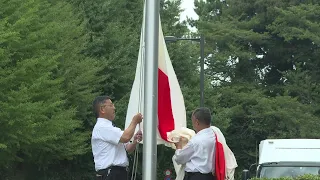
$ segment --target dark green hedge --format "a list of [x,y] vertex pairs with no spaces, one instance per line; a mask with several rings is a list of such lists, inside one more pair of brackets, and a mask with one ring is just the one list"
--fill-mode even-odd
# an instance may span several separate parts
[[293,178],[285,177],[287,178],[274,178],[270,179],[264,178],[254,178],[250,180],[320,180],[320,175],[303,175],[305,176],[301,176]]

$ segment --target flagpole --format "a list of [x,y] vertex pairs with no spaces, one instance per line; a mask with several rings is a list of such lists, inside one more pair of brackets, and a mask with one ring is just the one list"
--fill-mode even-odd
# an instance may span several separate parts
[[157,157],[157,141],[156,137],[157,125],[157,121],[158,85],[158,54],[159,32],[159,16],[160,0],[146,0],[146,20],[144,25],[145,27],[145,61],[144,68],[145,72],[144,83],[144,117],[143,124],[144,128],[143,139],[143,180],[156,180]]

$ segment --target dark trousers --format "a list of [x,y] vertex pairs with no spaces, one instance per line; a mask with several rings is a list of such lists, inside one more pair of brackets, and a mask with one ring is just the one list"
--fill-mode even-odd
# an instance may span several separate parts
[[189,172],[185,172],[184,180],[216,180],[216,177],[211,174],[213,173],[203,174],[199,172],[191,173]]
[[128,180],[128,172],[126,167],[114,166],[113,166],[106,169],[100,170],[96,173],[96,180]]

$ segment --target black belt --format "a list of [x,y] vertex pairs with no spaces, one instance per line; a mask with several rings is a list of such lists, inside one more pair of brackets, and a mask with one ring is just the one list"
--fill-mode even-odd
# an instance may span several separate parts
[[213,173],[207,173],[193,172],[186,172],[188,171],[184,172],[187,174],[198,174],[209,175]]
[[[207,173],[193,172],[189,172],[185,171],[185,175],[189,177],[194,176],[192,175],[200,174],[204,175],[213,176],[212,173]],[[215,177],[215,176],[214,175],[214,177]]]
[[111,172],[111,170],[126,171],[127,172],[128,171],[128,167],[118,166],[110,166],[110,167],[103,169],[97,171],[97,174],[102,175],[108,173],[109,169]]

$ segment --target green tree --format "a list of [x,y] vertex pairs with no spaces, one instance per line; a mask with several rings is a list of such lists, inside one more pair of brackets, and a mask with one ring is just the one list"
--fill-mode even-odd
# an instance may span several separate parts
[[[82,13],[83,20],[86,24],[86,30],[90,40],[85,44],[84,56],[97,59],[101,68],[100,74],[104,74],[105,79],[98,85],[97,91],[102,94],[107,94],[112,96],[117,108],[117,126],[123,128],[125,116],[135,72],[138,55],[143,11],[143,1],[139,0],[133,1],[116,0],[100,1],[69,0],[73,3],[75,10]],[[199,96],[194,94],[199,94],[199,76],[197,68],[200,51],[199,43],[193,43],[185,41],[180,41],[176,43],[168,43],[167,47],[180,84],[184,95],[187,108],[189,118],[192,110],[199,105]],[[185,22],[179,22],[179,14],[181,10],[179,7],[182,1],[161,1],[161,19],[164,35],[173,35],[179,37],[190,34],[188,29]],[[162,146],[158,146],[159,179],[163,177],[163,172],[167,167],[173,170],[171,158],[174,152],[170,149]],[[142,166],[142,155],[140,152],[139,157],[138,174],[137,179],[141,178]],[[90,130],[95,122],[94,118],[89,118],[93,121],[86,129]],[[88,162],[83,162],[82,164],[93,164],[92,159],[87,158]],[[133,155],[130,155],[130,163],[132,168],[133,160]]]
[[72,6],[64,2],[26,1],[16,0],[12,1],[0,1],[2,9],[0,13],[3,18],[0,21],[0,69],[1,110],[0,114],[1,124],[0,152],[1,162],[1,176],[5,178],[6,173],[9,177],[12,171],[15,176],[10,178],[33,179],[33,172],[38,171],[42,172],[51,165],[63,160],[72,160],[77,156],[88,152],[87,133],[79,131],[87,113],[87,105],[83,105],[92,95],[94,88],[92,82],[98,69],[95,66],[96,62],[92,59],[86,58],[79,54],[84,44],[85,38],[82,26],[76,15],[72,13]]
[[207,74],[212,81],[219,80],[219,84],[212,87],[210,92],[211,96],[211,102],[215,103],[215,110],[218,123],[223,125],[229,144],[234,151],[239,162],[240,170],[254,162],[256,143],[265,138],[314,138],[320,136],[317,132],[319,121],[319,99],[317,86],[319,81],[319,62],[318,58],[319,50],[319,2],[310,0],[306,1],[290,0],[277,1],[273,0],[268,1],[258,0],[237,0],[220,1],[216,0],[200,1],[195,2],[195,10],[199,16],[199,20],[189,22],[206,36],[206,49],[208,69]]

